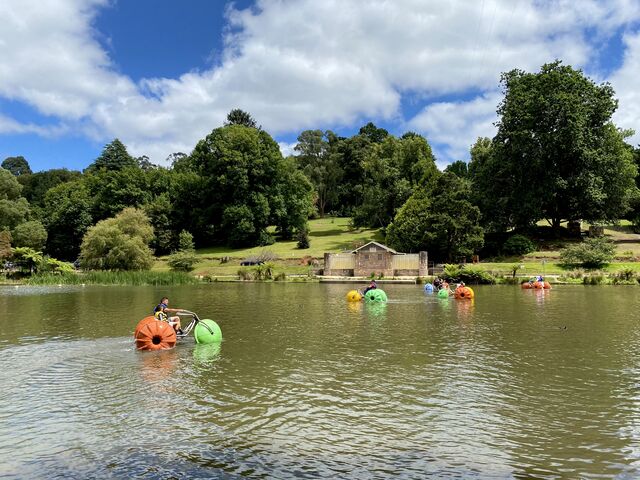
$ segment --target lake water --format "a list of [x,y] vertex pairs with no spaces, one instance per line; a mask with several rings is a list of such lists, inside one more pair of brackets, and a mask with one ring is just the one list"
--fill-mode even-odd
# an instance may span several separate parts
[[[387,306],[345,302],[348,285],[223,283],[192,287],[0,287],[0,478],[418,478],[430,475],[440,478],[640,478],[640,298],[637,287],[556,286],[552,291],[534,291],[505,286],[477,287],[474,303],[426,295],[419,285],[380,285],[391,298]],[[225,338],[221,345],[196,345],[189,337],[167,352],[140,352],[133,349],[132,330],[165,293],[171,297],[171,306],[189,309],[218,322]]]

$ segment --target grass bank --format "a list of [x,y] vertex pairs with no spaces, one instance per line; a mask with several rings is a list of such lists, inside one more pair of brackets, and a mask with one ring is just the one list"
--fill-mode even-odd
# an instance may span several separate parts
[[37,274],[25,280],[25,283],[32,285],[80,285],[84,284],[103,285],[159,286],[197,284],[201,281],[193,275],[181,272],[128,271],[124,272],[94,271],[87,272],[69,272],[62,274]]

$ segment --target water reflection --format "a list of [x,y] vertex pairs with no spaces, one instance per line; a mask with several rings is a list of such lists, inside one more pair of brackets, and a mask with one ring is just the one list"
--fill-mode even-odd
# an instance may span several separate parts
[[208,365],[218,360],[220,355],[221,349],[221,343],[207,344],[209,345],[201,344],[196,344],[193,350],[193,357],[195,361],[199,364]]
[[224,345],[196,345],[190,337],[166,352],[137,352],[133,347],[131,331],[166,288],[87,288],[72,292],[0,295],[0,350],[6,369],[0,369],[0,452],[0,475],[18,478],[238,478],[243,476],[270,478],[597,478],[640,478],[640,326],[637,321],[640,298],[633,288],[562,287],[549,291],[523,291],[516,287],[477,287],[474,302],[430,297],[414,286],[388,286],[389,304],[346,303],[342,285],[266,284],[174,287],[169,293],[179,304],[218,321],[224,333]]

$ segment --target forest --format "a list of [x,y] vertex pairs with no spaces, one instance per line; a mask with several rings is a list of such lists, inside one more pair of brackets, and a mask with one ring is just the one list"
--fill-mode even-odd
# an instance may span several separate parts
[[329,216],[350,217],[353,227],[381,228],[387,244],[400,252],[428,251],[432,259],[454,262],[478,253],[496,254],[519,238],[522,245],[545,220],[556,235],[566,235],[565,223],[586,222],[595,225],[627,219],[636,227],[640,224],[639,166],[640,149],[625,142],[634,132],[617,128],[611,118],[619,105],[610,84],[597,84],[579,71],[558,61],[542,66],[539,72],[510,71],[501,75],[502,101],[497,107],[497,134],[492,138],[479,138],[470,148],[470,162],[459,160],[439,171],[428,139],[412,131],[397,137],[369,122],[351,137],[342,137],[331,131],[307,130],[299,133],[295,154],[284,158],[276,141],[247,111],[232,109],[224,123],[198,142],[190,153],[176,152],[168,156],[164,166],[155,165],[145,156],[134,158],[120,140],[114,138],[82,172],[58,168],[32,173],[28,160],[19,155],[5,159],[0,170],[0,260],[17,262],[33,271],[69,270],[72,261],[88,270],[144,270],[150,268],[155,256],[170,254],[172,268],[189,271],[195,261],[195,249],[225,244],[232,247],[267,246],[281,239],[295,239],[302,252],[309,244],[308,219]]

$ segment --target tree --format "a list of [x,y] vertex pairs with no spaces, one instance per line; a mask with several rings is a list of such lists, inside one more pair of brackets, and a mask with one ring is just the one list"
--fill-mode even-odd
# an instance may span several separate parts
[[98,170],[92,175],[86,176],[83,181],[88,188],[92,199],[92,216],[96,221],[112,217],[127,207],[140,207],[150,201],[153,194],[162,192],[162,187],[150,184],[149,177],[154,174],[155,170],[146,172],[135,166],[129,166],[116,170]]
[[196,254],[192,235],[188,231],[184,230],[179,234],[179,250],[170,255],[167,262],[173,271],[180,271],[189,272],[194,269],[194,265],[200,261],[198,255]]
[[91,214],[91,207],[92,203],[88,189],[82,180],[73,182],[63,183],[47,191],[44,200],[43,213],[43,221],[48,233],[46,251],[51,255],[61,259],[73,261],[78,257],[82,240],[87,230],[94,223]]
[[127,208],[114,217],[101,221],[89,229],[83,240],[81,247],[80,260],[83,268],[98,270],[145,270],[150,268],[153,263],[152,250],[147,246],[153,237],[153,229],[143,211],[132,208]]
[[448,171],[432,181],[428,187],[419,188],[402,207],[387,230],[387,244],[399,250],[413,252],[424,250],[429,251],[433,258],[450,261],[457,261],[461,258],[470,256],[483,246],[483,229],[479,226],[480,210],[469,202],[470,183]]
[[624,214],[635,189],[633,181],[637,173],[624,139],[628,132],[619,131],[610,120],[618,105],[613,90],[609,84],[597,85],[580,71],[556,61],[542,66],[540,73],[526,73],[520,70],[513,70],[502,75],[504,98],[498,108],[498,131],[492,142],[490,155],[482,168],[474,168],[474,182],[482,195],[498,204],[497,215],[503,223],[502,228],[528,226],[545,217],[556,229],[563,220],[585,220],[593,222],[617,219]]
[[461,178],[469,178],[468,164],[461,160],[457,160],[448,165],[445,169],[445,172],[450,172],[456,175]]
[[17,225],[13,231],[14,244],[18,247],[29,247],[38,250],[42,250],[46,243],[47,237],[47,232],[41,222],[36,220],[31,220]]
[[151,200],[142,207],[150,220],[151,224],[154,228],[155,236],[151,244],[157,254],[166,253],[170,251],[175,243],[175,235],[172,226],[171,217],[173,208],[169,198],[168,192],[163,192]]
[[430,147],[424,138],[416,135],[410,135],[400,139],[392,136],[386,136],[382,142],[370,145],[362,163],[364,177],[361,187],[362,197],[353,214],[353,221],[356,226],[365,227],[385,227],[392,221],[398,210],[408,199],[416,187],[426,185],[430,180],[439,175]]
[[20,196],[22,187],[14,176],[6,169],[0,167],[0,230],[5,229],[11,230],[19,224],[24,222],[30,212],[29,205],[26,199]]
[[116,138],[110,143],[105,146],[101,154],[85,171],[85,173],[94,173],[102,169],[110,171],[115,171],[120,170],[126,167],[134,167],[139,168],[137,160],[128,153],[126,147],[120,140]]
[[337,156],[330,147],[330,141],[337,137],[330,131],[324,133],[320,130],[305,130],[298,137],[298,142],[294,149],[298,152],[297,159],[299,166],[312,183],[316,193],[316,202],[320,217],[324,217],[327,207],[333,205],[338,197],[338,188],[342,176],[342,172],[339,166]]
[[0,261],[10,257],[12,253],[11,243],[12,239],[11,233],[7,230],[0,230]]
[[258,128],[257,124],[255,120],[249,113],[244,111],[240,109],[234,109],[230,111],[224,124],[225,126],[232,125],[240,125],[251,128]]
[[32,208],[39,210],[44,206],[44,199],[45,195],[49,189],[53,188],[62,183],[73,181],[78,179],[82,174],[78,171],[73,171],[66,169],[53,169],[44,171],[18,177],[18,180],[23,187],[22,194],[28,201]]
[[42,252],[34,250],[33,248],[25,247],[17,247],[13,249],[12,256],[13,261],[19,266],[21,270],[31,273],[34,273],[39,265],[43,263],[44,258]]
[[24,157],[20,156],[14,157],[8,157],[2,162],[1,167],[11,172],[15,176],[29,175],[33,173],[27,161]]
[[[214,130],[204,139],[197,144],[191,156],[202,180],[195,203],[190,206],[191,211],[198,208],[202,221],[212,227],[214,239],[235,246],[245,246],[264,245],[274,241],[265,229],[275,219],[285,218],[278,210],[286,205],[280,193],[287,188],[282,184],[290,178],[282,175],[287,170],[278,145],[269,134],[261,130],[240,125],[229,125]],[[288,200],[289,204],[297,202],[295,198]]]

